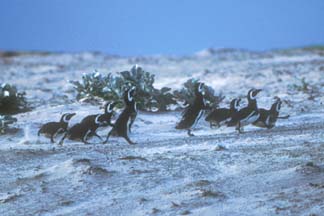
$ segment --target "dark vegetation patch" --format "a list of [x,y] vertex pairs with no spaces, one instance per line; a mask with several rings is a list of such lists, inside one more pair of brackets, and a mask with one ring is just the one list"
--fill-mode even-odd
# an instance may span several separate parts
[[15,114],[28,111],[31,109],[29,106],[25,97],[25,92],[18,92],[16,86],[5,83],[3,83],[0,87],[0,115],[4,115]]
[[[113,101],[122,102],[123,94],[126,88],[133,86],[136,86],[136,93],[135,97],[137,102],[138,108],[143,111],[148,111],[152,112],[165,111],[180,109],[181,105],[176,102],[181,101],[188,103],[191,103],[193,98],[196,84],[199,80],[191,79],[184,83],[183,87],[179,90],[172,91],[172,89],[168,87],[164,87],[160,89],[155,88],[153,85],[155,81],[155,75],[145,71],[136,65],[132,67],[130,71],[119,72],[114,75],[111,73],[104,75],[98,72],[86,74],[82,77],[82,81],[70,81],[74,86],[77,91],[77,99],[89,102],[97,98],[101,98],[108,101]],[[217,107],[220,102],[225,98],[220,95],[216,95],[213,89],[205,84],[205,96],[206,102],[209,107]],[[119,106],[121,106],[121,102]]]

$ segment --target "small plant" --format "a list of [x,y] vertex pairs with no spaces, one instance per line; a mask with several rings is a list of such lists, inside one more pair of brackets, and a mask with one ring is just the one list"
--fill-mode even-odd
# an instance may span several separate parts
[[161,89],[157,89],[153,86],[155,79],[155,75],[148,73],[150,72],[145,72],[142,68],[135,65],[128,71],[120,72],[121,77],[124,79],[125,85],[132,86],[136,86],[136,100],[138,101],[138,105],[139,109],[149,111],[168,111],[170,104],[176,104],[176,101],[174,99],[170,88],[164,87]]
[[148,72],[146,72],[140,67],[136,66],[132,67],[130,71],[125,71],[117,73],[117,75],[113,75],[110,73],[106,75],[103,75],[97,72],[96,73],[88,74],[83,75],[81,82],[77,81],[70,81],[75,87],[78,93],[77,98],[78,100],[88,98],[98,97],[102,98],[106,100],[115,101],[121,102],[123,97],[123,93],[125,89],[131,86],[136,86],[136,95],[135,95],[138,107],[140,110],[149,111],[167,111],[170,105],[176,103],[171,92],[171,89],[169,88],[156,89],[153,85],[155,80],[153,75]]
[[18,120],[17,119],[10,116],[0,116],[0,135],[3,134],[4,134],[8,131],[9,127],[9,125],[14,123]]
[[320,87],[319,89],[318,86],[312,84],[306,81],[305,77],[304,77],[298,81],[301,83],[291,85],[291,89],[295,91],[302,92],[308,95],[308,99],[310,100],[314,100],[316,97],[321,95],[320,91]]
[[306,93],[310,90],[309,87],[310,89],[309,85],[310,87],[309,83],[306,82],[305,77],[304,77],[300,80],[300,84],[293,84],[293,88],[298,91],[300,91]]
[[103,75],[98,72],[94,72],[96,73],[86,74],[82,75],[82,80],[81,82],[77,81],[70,81],[74,86],[74,87],[77,91],[78,92],[77,97],[78,100],[88,98],[98,97],[102,98],[106,100],[117,101],[122,97],[122,90],[124,83],[124,82],[120,77],[116,77],[114,76],[110,73],[107,75]]
[[0,90],[0,114],[15,114],[20,112],[24,112],[29,110],[28,105],[25,98],[25,92],[18,92],[16,87],[12,85],[5,83],[1,85]]
[[[174,91],[174,94],[177,99],[180,100],[184,101],[188,103],[192,103],[195,96],[195,91],[196,83],[200,80],[193,79],[189,79],[184,83],[184,87],[182,89]],[[220,94],[219,95],[215,95],[215,92],[212,87],[208,86],[205,83],[204,87],[205,95],[204,94],[206,104],[210,109],[218,107],[218,105],[225,97]]]

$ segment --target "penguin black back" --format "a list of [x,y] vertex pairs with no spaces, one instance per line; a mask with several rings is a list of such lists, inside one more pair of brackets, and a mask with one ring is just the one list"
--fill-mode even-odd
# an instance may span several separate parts
[[49,122],[43,125],[38,132],[38,136],[41,134],[43,134],[48,137],[50,137],[52,143],[54,143],[54,137],[58,134],[63,133],[67,131],[68,124],[70,120],[75,114],[76,113],[66,113],[64,114],[63,114],[59,122]]
[[188,131],[188,135],[190,136],[194,136],[191,132],[191,128],[193,128],[197,123],[203,114],[203,112],[206,107],[204,100],[204,96],[203,83],[197,83],[195,90],[195,97],[194,102],[187,107],[183,113],[182,118],[178,124],[176,125],[176,129],[187,129]]

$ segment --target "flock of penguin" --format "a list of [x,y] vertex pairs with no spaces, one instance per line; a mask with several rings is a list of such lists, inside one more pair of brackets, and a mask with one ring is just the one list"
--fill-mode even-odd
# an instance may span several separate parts
[[[38,132],[38,137],[41,133],[50,138],[52,143],[55,143],[54,138],[59,134],[64,134],[58,144],[62,145],[65,139],[75,140],[79,140],[86,144],[89,144],[88,139],[93,136],[98,137],[105,145],[111,135],[115,136],[122,137],[130,144],[135,144],[129,137],[132,125],[136,119],[137,113],[136,103],[134,98],[136,87],[131,87],[126,90],[123,95],[124,103],[124,108],[114,123],[112,123],[113,110],[117,102],[106,103],[104,107],[104,114],[88,115],[78,123],[69,128],[68,123],[75,113],[67,113],[62,116],[59,122],[50,122],[43,125]],[[210,127],[218,127],[222,126],[235,127],[239,133],[243,133],[243,127],[249,124],[253,124],[255,126],[269,129],[274,127],[278,118],[287,118],[290,116],[278,117],[282,102],[278,97],[269,110],[263,109],[259,109],[257,105],[256,97],[261,90],[252,88],[254,89],[249,90],[247,95],[248,105],[240,110],[239,107],[241,99],[233,99],[230,104],[230,108],[218,108],[211,111],[204,120],[210,122]],[[192,130],[200,119],[207,108],[204,97],[204,83],[198,83],[195,87],[195,97],[192,104],[188,105],[183,112],[180,122],[176,125],[176,129],[180,129],[187,130],[189,136],[194,136]],[[104,141],[95,131],[100,127],[105,127],[110,125],[112,128],[108,133]]]

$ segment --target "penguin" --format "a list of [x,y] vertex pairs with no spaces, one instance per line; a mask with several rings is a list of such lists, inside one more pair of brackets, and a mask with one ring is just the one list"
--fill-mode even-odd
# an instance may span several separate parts
[[259,109],[260,116],[259,117],[256,121],[252,123],[253,125],[258,127],[270,129],[274,127],[277,120],[277,119],[282,118],[280,119],[285,119],[289,118],[289,115],[281,117],[279,117],[279,112],[281,108],[282,102],[279,97],[272,105],[270,109],[270,110],[263,109]]
[[182,118],[175,128],[178,129],[186,129],[189,136],[193,136],[195,135],[191,133],[192,128],[194,128],[197,123],[202,116],[204,111],[206,107],[204,99],[204,95],[205,93],[203,89],[204,84],[199,82],[196,86],[195,91],[195,97],[194,102],[187,107],[184,111],[182,115]]
[[81,120],[81,123],[84,124],[91,126],[91,127],[98,126],[96,129],[100,126],[113,126],[113,124],[111,122],[111,118],[113,115],[113,110],[117,103],[118,102],[107,102],[104,106],[104,114],[96,114],[87,116]]
[[254,89],[249,90],[247,95],[248,103],[247,107],[243,108],[237,112],[233,114],[233,116],[229,122],[228,121],[227,126],[236,126],[236,130],[240,133],[244,132],[243,131],[243,127],[254,122],[259,118],[260,114],[258,110],[256,98],[257,94],[261,91],[263,90],[259,89],[256,89],[252,88]]
[[223,125],[225,125],[230,121],[234,114],[235,113],[239,110],[239,104],[241,100],[242,99],[233,99],[230,104],[230,108],[221,108],[213,110],[205,119],[206,121],[210,122],[210,126],[211,128],[215,126],[218,128]]
[[109,138],[111,135],[115,135],[119,137],[123,137],[129,144],[135,144],[134,142],[130,140],[129,135],[129,128],[134,120],[132,117],[134,118],[134,111],[136,111],[136,103],[134,100],[135,87],[133,87],[125,91],[124,96],[125,107],[121,114],[118,117],[113,127],[109,133],[108,132],[107,137],[103,144],[107,143]]
[[58,134],[59,134],[63,133],[67,131],[68,124],[70,120],[75,114],[76,113],[67,113],[63,114],[59,122],[50,122],[43,125],[42,126],[38,132],[38,136],[41,136],[39,135],[43,134],[47,137],[50,137],[51,142],[54,143],[54,137]]
[[125,92],[124,97],[124,102],[131,108],[130,113],[130,119],[129,123],[128,128],[129,133],[131,133],[131,128],[137,116],[138,111],[137,110],[137,106],[136,102],[133,97],[134,93],[136,88],[133,86],[130,90]]
[[71,140],[80,140],[84,143],[87,144],[91,144],[86,140],[91,136],[95,136],[101,139],[101,137],[96,133],[96,129],[102,125],[103,124],[99,119],[101,115],[102,114],[98,114],[95,119],[93,123],[92,121],[89,125],[88,122],[84,122],[78,123],[74,125],[70,128],[67,131],[60,141],[59,143],[61,146],[66,138],[67,138]]
[[99,127],[108,126],[114,126],[111,122],[111,118],[113,114],[113,110],[114,106],[118,103],[113,102],[111,103],[106,103],[104,107],[105,112],[102,114],[90,115],[84,118],[80,123],[76,124],[69,129],[65,134],[59,143],[61,145],[62,145],[65,139],[68,138],[72,140],[81,140],[83,143],[88,144],[87,139],[92,136],[98,137],[101,141],[102,139],[96,132],[96,131]]

